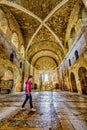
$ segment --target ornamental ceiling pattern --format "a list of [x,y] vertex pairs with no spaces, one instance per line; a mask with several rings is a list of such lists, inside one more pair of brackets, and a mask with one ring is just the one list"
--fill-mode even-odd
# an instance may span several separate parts
[[21,5],[28,10],[32,12],[42,19],[44,19],[51,11],[54,7],[62,1],[63,0],[8,0],[11,1],[16,2],[16,3]]
[[20,26],[20,28],[24,37],[26,46],[24,47],[26,47],[28,43],[30,38],[31,38],[33,34],[36,30],[40,24],[36,19],[29,15],[25,13],[20,11],[20,10],[10,7],[9,8],[9,9],[14,16]]
[[[0,3],[1,4],[0,6],[2,6],[8,9],[12,14],[18,23],[22,34],[25,42],[24,45],[25,49],[27,53],[27,58],[30,62],[30,59],[34,56],[38,58],[38,57],[37,53],[41,56],[39,58],[43,56],[44,62],[47,54],[47,56],[50,56],[47,59],[51,60],[52,55],[53,54],[49,52],[52,52],[58,56],[59,60],[58,63],[65,56],[66,50],[64,46],[65,40],[66,31],[71,13],[77,1],[79,2],[79,0],[1,0]],[[54,55],[53,59],[57,61],[57,60]],[[40,51],[44,51],[44,53],[38,53]],[[42,60],[38,61],[42,64]],[[45,53],[47,48],[47,53]],[[48,66],[50,65],[46,62],[48,65]],[[33,63],[35,62],[33,61],[32,61]]]
[[50,30],[47,30],[47,28],[43,26],[38,33],[34,39],[33,38],[32,44],[35,43],[42,41],[46,40],[44,41],[50,41],[57,42],[57,41],[53,35],[48,31]]
[[59,39],[63,42],[64,42],[66,33],[67,26],[70,15],[73,8],[75,4],[75,2],[78,0],[70,0],[65,4],[60,8],[60,9],[55,12],[55,14],[54,14],[48,19],[47,24],[59,37]]

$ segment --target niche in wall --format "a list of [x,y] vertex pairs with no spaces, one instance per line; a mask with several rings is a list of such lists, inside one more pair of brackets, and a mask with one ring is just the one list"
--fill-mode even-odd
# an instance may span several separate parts
[[13,45],[17,48],[18,48],[19,43],[18,36],[16,32],[15,31],[12,35],[12,39],[11,40]]

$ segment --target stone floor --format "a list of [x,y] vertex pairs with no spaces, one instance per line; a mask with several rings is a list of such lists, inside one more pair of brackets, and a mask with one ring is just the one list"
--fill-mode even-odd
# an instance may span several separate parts
[[46,91],[42,92],[33,92],[32,94],[34,107],[36,108],[36,112],[31,112],[29,106],[28,101],[27,103],[24,110],[21,109],[21,105],[25,97],[25,96],[24,92],[20,93],[4,95],[0,95],[0,130],[87,130],[87,96],[85,95],[81,95],[76,93],[64,92],[59,92],[61,91],[55,92],[51,92]]

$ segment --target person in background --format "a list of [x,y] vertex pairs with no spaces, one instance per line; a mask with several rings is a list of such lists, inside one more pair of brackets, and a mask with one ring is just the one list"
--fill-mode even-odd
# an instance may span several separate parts
[[31,74],[28,78],[27,82],[26,80],[26,85],[25,90],[26,96],[24,101],[22,105],[22,110],[24,108],[27,101],[29,100],[30,105],[30,109],[31,111],[35,111],[37,110],[33,108],[32,99],[32,94],[31,96],[32,88],[32,76]]

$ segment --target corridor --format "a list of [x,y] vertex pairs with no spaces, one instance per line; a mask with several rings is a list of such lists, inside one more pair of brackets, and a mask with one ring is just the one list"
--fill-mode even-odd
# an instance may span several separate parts
[[58,91],[51,92],[47,91],[39,92],[32,92],[33,102],[34,107],[36,110],[36,112],[31,112],[29,106],[28,101],[25,107],[25,110],[22,110],[21,107],[23,101],[25,97],[25,96],[24,92],[12,94],[0,95],[0,130],[87,130],[87,96],[75,93],[67,92],[68,91],[64,92],[58,90]]

